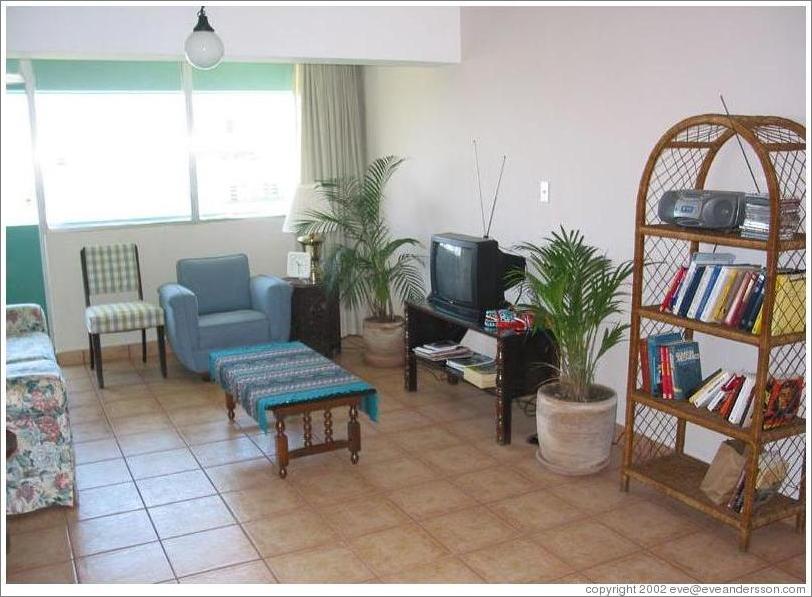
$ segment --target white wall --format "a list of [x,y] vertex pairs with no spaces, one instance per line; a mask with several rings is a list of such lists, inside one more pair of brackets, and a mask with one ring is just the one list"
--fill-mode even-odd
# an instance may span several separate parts
[[[371,63],[380,62],[458,62],[460,54],[459,11],[458,7],[335,7],[235,6],[230,4],[226,6],[208,5],[207,12],[210,22],[224,42],[227,60],[260,60]],[[197,6],[50,6],[7,7],[7,51],[10,55],[66,58],[179,58],[183,56],[183,44],[196,22]]]
[[[283,218],[266,218],[189,224],[163,225],[80,231],[61,230],[48,232],[46,239],[49,278],[51,319],[57,352],[87,349],[87,332],[84,323],[84,299],[79,252],[84,245],[134,242],[138,245],[145,300],[158,304],[157,288],[163,283],[176,281],[175,265],[178,259],[189,257],[201,257],[245,252],[248,257],[252,274],[285,275],[287,251],[298,250],[294,235],[281,232]],[[105,335],[102,340],[103,346],[140,342],[140,333]],[[149,339],[154,339],[154,332],[150,332]]]
[[[781,115],[805,122],[804,8],[490,8],[462,8],[462,61],[459,65],[430,68],[369,67],[366,76],[369,156],[395,153],[411,158],[391,183],[389,211],[394,231],[428,241],[432,233],[447,231],[480,234],[480,211],[474,195],[471,140],[478,137],[484,190],[489,202],[502,153],[508,158],[492,234],[504,247],[520,241],[539,241],[560,224],[583,230],[588,240],[616,259],[632,259],[634,206],[641,171],[655,142],[668,127],[688,115],[721,111],[718,94],[722,92],[735,113]],[[704,367],[710,372],[717,366],[755,368],[754,351],[701,337]],[[737,148],[730,146],[711,172],[707,187],[753,189]],[[603,361],[597,377],[625,396],[627,346],[613,350]],[[700,432],[699,442],[689,440],[690,450],[705,458],[712,456],[718,440]],[[539,180],[550,180],[550,204],[539,204]]]

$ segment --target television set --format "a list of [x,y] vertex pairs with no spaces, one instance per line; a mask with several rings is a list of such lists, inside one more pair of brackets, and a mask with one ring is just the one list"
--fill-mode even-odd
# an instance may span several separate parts
[[521,256],[503,252],[495,239],[450,233],[432,235],[430,251],[431,290],[428,300],[435,308],[466,320],[482,323],[486,310],[505,307],[504,293],[511,285],[505,277],[511,269],[525,269],[525,259]]

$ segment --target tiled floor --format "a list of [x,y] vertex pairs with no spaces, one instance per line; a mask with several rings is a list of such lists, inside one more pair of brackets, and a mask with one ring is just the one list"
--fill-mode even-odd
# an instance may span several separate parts
[[[533,431],[534,421],[516,410],[512,446],[495,445],[492,398],[464,384],[451,386],[421,371],[419,393],[404,393],[400,370],[375,370],[362,365],[356,343],[349,342],[341,357],[343,364],[378,387],[381,398],[379,424],[362,419],[362,460],[352,467],[348,453],[336,452],[292,461],[286,481],[277,477],[272,443],[244,413],[229,424],[218,388],[172,364],[168,381],[161,378],[156,363],[107,362],[105,390],[96,389],[94,378],[82,367],[65,368],[70,390],[70,415],[76,444],[78,503],[75,509],[52,509],[8,520],[11,546],[8,561],[8,582],[514,582],[695,582],[801,582],[804,576],[804,537],[781,523],[755,532],[749,554],[739,553],[734,532],[634,483],[629,494],[618,492],[618,467],[588,478],[565,478],[541,469],[524,437]],[[347,416],[334,413],[337,430]],[[293,441],[302,439],[291,420]]]

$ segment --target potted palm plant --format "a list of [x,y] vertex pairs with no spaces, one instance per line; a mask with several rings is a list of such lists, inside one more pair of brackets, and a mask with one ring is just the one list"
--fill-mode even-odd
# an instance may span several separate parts
[[404,319],[396,314],[395,302],[422,298],[424,294],[422,270],[419,257],[407,249],[419,246],[419,242],[412,238],[393,238],[382,212],[385,185],[405,160],[395,156],[386,156],[375,160],[367,167],[363,177],[347,176],[320,182],[316,187],[329,205],[329,209],[308,211],[297,227],[299,233],[335,233],[338,240],[327,253],[324,265],[324,277],[328,290],[337,291],[341,300],[351,308],[365,308],[369,315],[363,323],[364,360],[370,365],[384,367],[401,366],[404,361]]
[[622,341],[629,324],[606,321],[611,317],[620,314],[625,283],[633,271],[631,261],[616,265],[596,248],[587,244],[581,232],[562,229],[551,234],[543,246],[526,243],[519,247],[528,257],[526,270],[516,274],[530,298],[523,307],[533,312],[537,330],[547,330],[555,336],[558,350],[558,363],[551,364],[558,370],[555,379],[539,388],[537,393],[536,412],[539,447],[536,459],[558,474],[581,475],[597,472],[608,465],[616,418],[617,396],[614,390],[594,382],[597,363],[608,351]]

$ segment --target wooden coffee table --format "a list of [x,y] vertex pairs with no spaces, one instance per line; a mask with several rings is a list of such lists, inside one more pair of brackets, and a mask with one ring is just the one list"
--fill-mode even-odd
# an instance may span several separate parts
[[[372,420],[377,420],[377,396],[375,388],[300,342],[290,342],[249,346],[210,353],[210,375],[224,390],[228,418],[233,421],[237,402],[256,420],[263,431],[268,431],[267,413],[271,413],[275,419],[277,465],[280,477],[285,478],[290,459],[345,448],[350,451],[352,464],[358,463],[361,447],[360,424],[358,420],[359,409],[368,414]],[[299,414],[303,416],[304,446],[290,451],[285,430],[285,419]],[[336,440],[333,436],[332,410],[341,407],[350,409],[346,440]],[[324,442],[313,444],[312,425],[312,412],[324,411]]]

